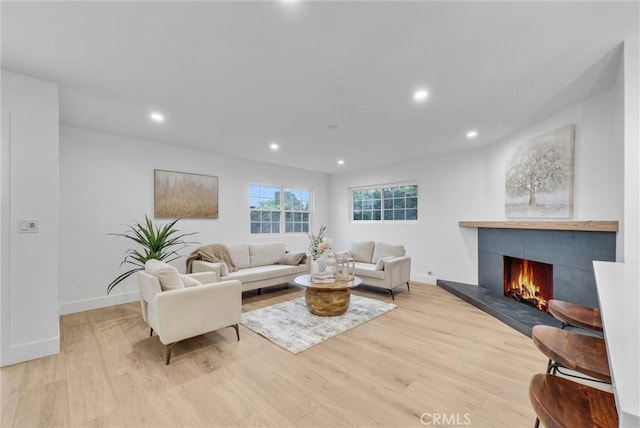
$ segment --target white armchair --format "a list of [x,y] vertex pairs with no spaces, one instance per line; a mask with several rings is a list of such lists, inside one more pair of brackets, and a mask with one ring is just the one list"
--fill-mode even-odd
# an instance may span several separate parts
[[241,282],[236,280],[217,282],[217,276],[213,271],[187,275],[199,281],[202,285],[170,290],[162,291],[159,278],[144,271],[138,271],[138,277],[142,315],[144,320],[151,328],[151,336],[155,330],[165,348],[165,363],[169,364],[172,347],[176,342],[225,327],[233,327],[239,340],[239,325],[241,313]]

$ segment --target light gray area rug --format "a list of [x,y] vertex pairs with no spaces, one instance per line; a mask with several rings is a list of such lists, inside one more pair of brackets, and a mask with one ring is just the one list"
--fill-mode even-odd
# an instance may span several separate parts
[[243,313],[241,317],[241,323],[250,329],[291,352],[296,354],[334,336],[339,334],[379,316],[397,307],[397,305],[355,295],[351,295],[349,308],[344,315],[332,317],[322,317],[311,314],[308,310],[303,297]]

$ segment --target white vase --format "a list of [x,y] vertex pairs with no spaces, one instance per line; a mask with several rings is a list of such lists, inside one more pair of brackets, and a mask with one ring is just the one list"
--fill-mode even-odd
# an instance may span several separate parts
[[311,274],[315,274],[319,273],[319,264],[317,260],[312,260],[311,263],[310,268],[310,272]]

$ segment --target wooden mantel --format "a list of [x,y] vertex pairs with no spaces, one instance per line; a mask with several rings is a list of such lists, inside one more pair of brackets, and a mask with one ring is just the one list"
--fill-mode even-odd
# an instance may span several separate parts
[[490,228],[513,229],[553,230],[583,231],[600,232],[618,232],[618,221],[615,220],[611,221],[564,221],[560,220],[556,221],[543,221],[539,220],[537,221],[458,221],[459,227],[476,228]]

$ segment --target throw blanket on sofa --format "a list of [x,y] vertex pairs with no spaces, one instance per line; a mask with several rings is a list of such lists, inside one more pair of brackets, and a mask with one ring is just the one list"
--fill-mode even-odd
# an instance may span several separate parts
[[212,245],[201,246],[190,254],[186,261],[186,273],[192,273],[192,262],[195,260],[202,260],[215,263],[224,263],[227,265],[229,272],[237,271],[237,267],[233,264],[228,250],[226,246],[221,244],[210,244]]

